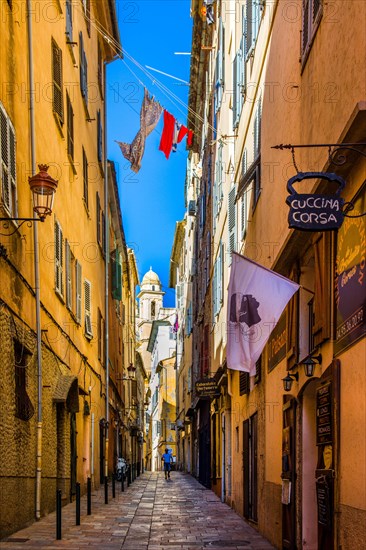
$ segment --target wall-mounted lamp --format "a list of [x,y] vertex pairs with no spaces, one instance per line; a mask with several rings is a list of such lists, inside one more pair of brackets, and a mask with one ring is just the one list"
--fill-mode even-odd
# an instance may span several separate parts
[[131,363],[130,363],[127,369],[129,378],[132,379],[136,378],[135,377],[136,367]]
[[304,366],[305,374],[308,378],[313,377],[315,368],[316,363],[317,364],[321,365],[322,361],[322,355],[320,354],[316,356],[311,355],[300,363]]
[[17,222],[18,226],[12,233],[4,234],[4,236],[10,236],[22,226],[26,222],[28,222],[30,226],[32,222],[40,221],[44,222],[47,215],[52,213],[54,198],[58,183],[59,182],[55,180],[47,173],[48,167],[47,165],[40,164],[39,167],[40,172],[29,178],[29,185],[32,193],[33,201],[33,212],[39,215],[35,218],[20,218],[10,217],[0,218],[3,225],[6,230],[9,226],[8,222],[13,221]]
[[294,380],[298,381],[299,377],[299,375],[297,371],[295,374],[290,374],[288,373],[286,377],[282,379],[283,383],[284,391],[289,392],[287,391],[291,391],[293,380]]

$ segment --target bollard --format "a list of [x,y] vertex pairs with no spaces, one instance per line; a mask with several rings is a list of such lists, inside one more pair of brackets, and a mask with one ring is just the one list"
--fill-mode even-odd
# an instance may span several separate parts
[[61,490],[57,490],[56,493],[56,539],[60,541],[62,537],[61,532]]
[[80,484],[78,481],[76,484],[76,524],[77,526],[80,525]]
[[104,479],[105,500],[105,504],[108,504],[108,479],[106,475]]
[[124,492],[124,476],[125,478],[124,472],[122,472],[121,481],[121,491]]
[[89,476],[87,479],[87,515],[91,515],[91,479]]
[[115,496],[115,476],[116,475],[112,474],[112,498],[115,498],[116,494]]

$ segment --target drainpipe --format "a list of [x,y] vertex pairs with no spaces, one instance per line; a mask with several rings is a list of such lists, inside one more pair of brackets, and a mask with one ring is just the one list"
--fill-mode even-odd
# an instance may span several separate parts
[[[42,465],[42,360],[41,337],[40,300],[39,252],[38,249],[38,224],[33,222],[34,252],[35,295],[36,301],[36,324],[37,346],[37,397],[38,401],[37,412],[37,427],[36,450],[36,476],[35,515],[37,521],[41,516],[41,487]],[[34,176],[36,172],[35,139],[35,128],[34,97],[33,93],[34,87],[33,61],[32,42],[32,31],[31,0],[27,0],[27,20],[28,42],[29,87],[30,89],[29,100],[30,130],[31,166],[31,175]]]
[[104,108],[104,185],[105,224],[105,301],[105,355],[106,377],[106,403],[105,452],[105,477],[108,477],[108,465],[109,443],[109,206],[108,183],[108,169],[107,146],[107,80],[106,76],[107,70],[107,60],[104,63],[104,73],[103,78],[105,103]]

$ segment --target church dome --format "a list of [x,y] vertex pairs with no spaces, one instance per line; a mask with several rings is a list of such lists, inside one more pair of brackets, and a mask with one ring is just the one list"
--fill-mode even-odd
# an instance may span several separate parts
[[160,287],[161,283],[158,275],[154,272],[154,270],[153,272],[151,266],[150,269],[144,276],[141,283],[141,286],[150,285],[158,285],[160,290]]

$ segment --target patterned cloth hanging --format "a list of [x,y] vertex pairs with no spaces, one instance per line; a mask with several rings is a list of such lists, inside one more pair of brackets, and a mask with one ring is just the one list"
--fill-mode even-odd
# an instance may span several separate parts
[[143,157],[145,146],[145,142],[147,137],[155,128],[158,122],[163,109],[159,103],[149,96],[147,89],[145,87],[143,101],[140,114],[140,129],[131,144],[117,141],[124,157],[131,162],[131,169],[136,173],[140,170],[142,157]]

